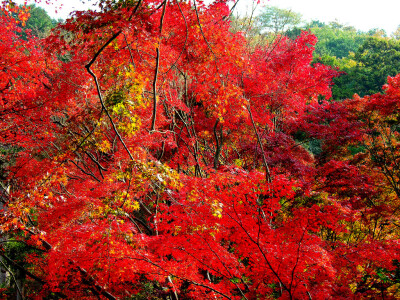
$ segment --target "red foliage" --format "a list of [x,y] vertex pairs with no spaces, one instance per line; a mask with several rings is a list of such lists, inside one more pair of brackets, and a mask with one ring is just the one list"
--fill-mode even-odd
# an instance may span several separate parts
[[[390,79],[384,93],[363,98],[318,104],[319,97],[329,99],[331,79],[338,74],[329,67],[311,64],[316,37],[304,31],[295,41],[283,37],[271,44],[250,50],[242,33],[230,33],[226,0],[213,3],[147,0],[130,2],[101,1],[101,11],[77,12],[44,40],[20,38],[14,17],[3,7],[0,50],[3,66],[0,72],[0,146],[11,163],[3,170],[9,187],[1,217],[2,234],[37,250],[25,255],[24,265],[12,266],[28,272],[25,292],[28,298],[41,299],[52,295],[76,299],[137,297],[146,298],[241,299],[274,298],[293,299],[364,298],[382,295],[388,298],[397,296],[399,247],[398,242],[398,127],[399,77]],[[312,153],[310,140],[321,142],[321,151]],[[2,247],[0,254],[11,264],[7,248]]]

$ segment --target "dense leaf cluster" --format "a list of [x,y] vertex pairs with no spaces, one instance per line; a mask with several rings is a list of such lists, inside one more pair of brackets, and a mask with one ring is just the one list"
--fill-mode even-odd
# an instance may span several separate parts
[[[314,61],[316,36],[304,30],[295,40],[280,34],[275,39],[255,43],[243,32],[232,33],[228,1],[215,1],[207,5],[201,1],[138,0],[134,1],[100,1],[101,10],[77,12],[46,37],[20,36],[21,26],[28,21],[29,10],[2,2],[0,37],[0,141],[3,165],[0,224],[1,297],[37,299],[346,299],[399,298],[400,224],[400,176],[399,129],[400,75],[389,77],[384,92],[338,102],[330,101],[332,81],[339,73],[336,69]],[[360,57],[373,55],[366,49]]]

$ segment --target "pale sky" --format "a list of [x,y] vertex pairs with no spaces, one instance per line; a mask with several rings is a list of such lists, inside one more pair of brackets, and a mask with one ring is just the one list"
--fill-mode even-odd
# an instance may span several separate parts
[[[269,5],[292,10],[301,14],[305,20],[318,20],[327,23],[336,19],[342,23],[353,26],[360,30],[367,31],[374,28],[383,28],[389,36],[400,24],[400,0],[268,0],[264,0],[261,5]],[[78,0],[58,0],[57,3],[62,3],[64,7],[55,14],[55,8],[45,8],[53,18],[66,18],[70,11],[84,9],[91,7],[91,3],[97,2],[94,0],[87,0],[85,5]],[[246,5],[251,3],[251,0],[239,0],[238,12],[243,12]],[[22,4],[23,0],[17,0],[17,2]]]

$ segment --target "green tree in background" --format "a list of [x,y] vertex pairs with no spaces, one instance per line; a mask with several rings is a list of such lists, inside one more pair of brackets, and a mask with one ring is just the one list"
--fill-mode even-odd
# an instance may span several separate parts
[[255,7],[252,8],[251,13],[244,16],[231,16],[231,31],[236,32],[240,31],[244,32],[250,46],[255,47],[269,43],[275,40],[279,36],[293,34],[295,30],[294,38],[301,34],[301,30],[299,26],[302,22],[302,18],[301,14],[289,10],[271,6],[266,6],[260,14],[254,15]]
[[[356,30],[355,28],[350,26],[346,26],[337,22],[332,22],[327,25],[320,26],[308,27],[309,30],[317,36],[318,42],[316,47],[315,56],[322,56],[326,55],[333,56],[337,58],[342,58],[348,56],[350,52],[355,52],[363,43],[367,39],[367,34]],[[316,25],[314,22],[309,25]]]
[[358,84],[356,79],[355,81],[356,76],[354,76],[355,71],[357,66],[357,62],[354,56],[354,52],[352,52],[346,57],[338,59],[334,56],[325,55],[318,57],[314,59],[314,63],[321,63],[325,65],[329,65],[338,68],[342,73],[342,75],[333,79],[334,84],[332,87],[332,98],[336,100],[340,100],[350,98],[358,91]]
[[394,39],[388,38],[384,30],[377,28],[364,32],[358,30],[353,27],[344,25],[338,22],[332,22],[327,25],[318,21],[313,21],[307,26],[311,32],[317,36],[318,40],[315,53],[315,62],[336,67],[343,72],[343,75],[334,79],[335,84],[332,89],[333,98],[337,100],[351,98],[356,93],[362,96],[380,92],[383,84],[385,84],[387,76],[393,76],[400,72],[399,51],[399,42]]
[[257,23],[261,30],[269,35],[275,36],[279,34],[283,34],[289,30],[296,28],[302,21],[302,15],[293,11],[272,6],[266,6],[265,8],[257,18]]
[[346,57],[340,59],[327,55],[318,58],[314,61],[328,65],[335,66],[345,73],[343,75],[334,79],[335,86],[333,88],[333,98],[338,100],[341,99],[350,98],[356,93],[363,96],[380,92],[382,87],[386,82],[388,76],[394,76],[400,72],[400,41],[386,37],[370,36],[363,43],[356,52],[352,52]]
[[368,36],[376,37],[380,37],[382,38],[387,37],[386,31],[383,29],[378,28],[374,28],[372,29],[371,29],[367,32]]
[[26,29],[30,29],[32,34],[38,37],[43,37],[47,35],[49,31],[57,25],[61,20],[56,20],[51,18],[43,8],[35,6],[36,5],[30,5],[30,17],[27,22],[25,28]]
[[400,41],[392,39],[374,36],[367,39],[355,54],[355,59],[358,63],[354,71],[353,78],[358,83],[357,88],[360,95],[372,94],[380,91],[383,84],[385,84],[388,76],[393,76],[400,72]]
[[284,35],[292,39],[296,38],[304,31],[310,31],[319,39],[315,47],[314,58],[314,63],[320,63],[336,67],[343,75],[335,78],[332,90],[333,99],[340,100],[353,97],[355,93],[363,95],[379,93],[388,76],[393,76],[400,72],[400,26],[392,35],[390,39],[383,29],[375,28],[365,32],[358,30],[351,26],[334,21],[327,24],[318,20],[314,20],[304,25],[301,14],[292,11],[271,6],[267,6],[259,15],[244,18],[240,17],[233,18],[231,26],[233,31],[245,31],[251,46],[265,45]]
[[391,37],[397,40],[400,40],[400,25],[399,25],[396,30],[392,33]]

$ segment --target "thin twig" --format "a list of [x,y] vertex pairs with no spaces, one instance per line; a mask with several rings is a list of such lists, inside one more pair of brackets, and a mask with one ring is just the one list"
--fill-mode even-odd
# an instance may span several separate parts
[[159,39],[158,45],[156,49],[156,65],[154,77],[153,82],[153,105],[152,120],[150,132],[155,130],[155,126],[157,109],[157,82],[159,70],[160,54],[161,41],[163,24],[166,9],[167,1],[165,0],[163,4],[163,9],[160,21]]
[[181,52],[176,60],[171,66],[164,74],[170,73],[169,72],[177,63],[181,57],[184,52],[185,49],[187,44],[188,38],[188,27],[186,19],[180,6],[179,1],[177,1],[177,4],[181,14],[185,23],[185,28],[186,32],[185,41],[184,45],[181,51]]
[[214,57],[216,69],[219,74],[219,70],[217,62],[218,60],[214,52],[209,43],[204,34],[200,20],[198,13],[197,5],[196,4],[196,0],[194,2],[194,6],[197,19],[199,25],[200,31],[208,47],[212,53]]
[[[129,150],[118,131],[113,120],[104,103],[98,80],[96,76],[90,68],[94,63],[107,46],[111,44],[122,32],[122,30],[119,30],[111,36],[103,46],[98,50],[90,61],[85,67],[88,72],[93,78],[95,82],[97,90],[98,95],[101,103],[102,108],[104,109],[107,115],[118,138],[127,152],[129,156],[132,161],[134,160],[132,155]],[[139,8],[141,4],[142,0],[139,0],[134,9],[132,13],[128,19],[130,21],[133,16],[137,11]]]
[[123,34],[127,47],[128,48],[131,60],[133,66],[136,68],[136,66],[134,62],[134,60],[131,49],[130,44],[128,42],[125,34]]
[[86,67],[87,70],[90,75],[92,76],[94,80],[96,85],[97,91],[102,107],[106,113],[107,116],[112,126],[115,133],[120,141],[127,152],[131,160],[133,161],[134,159],[130,151],[126,145],[119,132],[117,129],[115,124],[108,110],[105,105],[100,88],[100,86],[98,80],[96,76],[90,68],[89,63]]
[[266,179],[268,183],[271,183],[271,176],[269,167],[267,162],[266,159],[260,136],[259,135],[254,121],[250,107],[250,105],[247,105],[247,109],[248,111],[252,122],[253,128],[257,137],[257,140],[261,149],[262,154],[263,158],[263,162],[266,170],[265,169],[266,175]]

